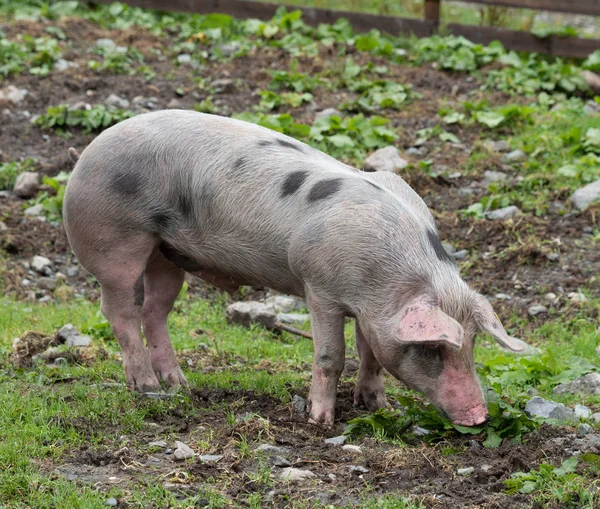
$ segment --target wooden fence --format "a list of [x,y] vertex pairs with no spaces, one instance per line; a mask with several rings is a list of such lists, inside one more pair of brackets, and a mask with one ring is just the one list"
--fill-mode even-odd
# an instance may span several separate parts
[[[448,32],[457,35],[462,35],[476,43],[487,44],[497,39],[508,49],[549,54],[560,56],[584,58],[594,51],[600,48],[600,39],[589,39],[552,35],[543,38],[537,37],[529,32],[490,27],[452,23],[444,25]],[[441,23],[440,14],[441,0],[424,0],[424,19],[414,19],[308,7],[285,6],[291,10],[302,10],[304,22],[312,25],[335,22],[338,18],[347,18],[356,31],[367,31],[374,28],[393,34],[413,34],[418,37],[426,37],[436,32]],[[178,11],[196,13],[220,12],[240,18],[270,19],[281,4],[266,3],[247,0],[124,0],[128,5],[164,11]],[[600,16],[600,0],[462,0],[470,3],[540,10],[596,16]],[[115,0],[86,0],[90,3],[111,3]]]

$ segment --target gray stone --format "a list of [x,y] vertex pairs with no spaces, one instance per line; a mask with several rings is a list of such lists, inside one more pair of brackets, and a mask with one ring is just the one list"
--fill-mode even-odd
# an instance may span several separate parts
[[41,256],[37,255],[33,257],[31,264],[32,268],[39,273],[45,274],[45,269],[52,266],[52,262],[48,258]]
[[10,102],[14,104],[20,104],[28,94],[28,89],[20,89],[12,85],[8,85],[7,87],[0,89],[0,100],[4,100]]
[[105,501],[105,505],[109,507],[115,507],[118,505],[118,501],[114,498],[109,498]]
[[70,267],[69,266],[66,270],[66,275],[69,277],[76,277],[79,273],[79,268],[74,266]]
[[0,221],[0,232],[6,232],[8,229],[7,225],[2,221]]
[[265,299],[265,304],[270,306],[278,313],[288,313],[292,311],[296,311],[301,309],[305,309],[307,306],[304,300],[294,296],[282,295],[274,295]]
[[347,444],[342,446],[342,449],[346,451],[358,454],[360,454],[363,452],[362,451],[361,447],[356,445],[351,444]]
[[584,108],[584,112],[589,115],[600,115],[600,104],[599,104],[592,100],[589,100],[586,104]]
[[180,100],[176,98],[172,98],[167,105],[167,108],[170,109],[183,109],[183,106]]
[[283,469],[280,475],[280,479],[287,481],[302,481],[308,479],[314,478],[316,477],[314,473],[308,470],[305,470],[292,467],[288,467]]
[[448,255],[451,256],[457,251],[455,247],[452,245],[446,242],[442,242],[442,246]]
[[57,331],[57,337],[62,341],[69,347],[86,347],[90,345],[93,339],[89,336],[83,335],[71,324],[67,324]]
[[104,101],[107,106],[117,108],[124,109],[128,108],[130,104],[130,101],[115,94],[110,94]]
[[70,68],[78,68],[79,64],[75,62],[69,61],[66,60],[61,58],[61,59],[57,60],[54,65],[54,70],[59,72],[63,72],[69,69]]
[[224,93],[229,94],[235,92],[236,88],[234,80],[225,78],[226,79],[218,79],[211,82],[210,87],[215,89],[219,93]]
[[466,250],[461,250],[455,252],[450,255],[451,257],[457,260],[462,260],[466,258],[468,254],[468,251]]
[[580,303],[585,302],[587,301],[587,297],[581,292],[570,292],[567,296],[570,301]]
[[533,317],[534,317],[540,314],[546,314],[549,310],[544,306],[540,304],[535,304],[537,305],[530,306],[528,309],[528,314]]
[[325,438],[325,442],[326,444],[339,445],[343,445],[347,439],[347,435],[341,435],[339,436],[326,439]]
[[464,468],[461,468],[457,469],[457,475],[465,476],[467,475],[471,475],[474,471],[475,470],[474,467],[468,467]]
[[362,466],[353,465],[349,465],[348,467],[350,471],[350,472],[358,474],[368,473],[369,471],[370,470]]
[[277,320],[282,323],[294,325],[295,324],[303,324],[310,320],[310,314],[288,313],[281,313],[277,315]]
[[544,296],[545,300],[549,302],[550,304],[555,305],[557,304],[559,300],[557,295],[551,291]]
[[538,396],[535,396],[527,402],[525,409],[525,413],[530,417],[534,416],[546,419],[567,420],[573,420],[575,416],[573,410],[560,403],[546,400]]
[[415,436],[420,437],[430,434],[430,431],[424,428],[416,425],[412,427],[412,432]]
[[494,220],[505,220],[513,218],[518,216],[522,213],[519,208],[515,206],[509,206],[503,208],[491,211],[486,214],[487,219]]
[[111,39],[105,38],[101,38],[96,40],[96,46],[107,49],[111,49],[115,47],[115,42]]
[[507,174],[503,172],[495,171],[488,171],[490,170],[484,172],[483,177],[481,183],[484,187],[488,187],[492,183],[505,181],[507,178]]
[[508,153],[503,156],[503,161],[507,163],[511,163],[520,162],[526,160],[527,156],[523,151],[519,150],[515,150]]
[[315,114],[315,122],[321,119],[322,118],[328,118],[334,116],[336,116],[340,118],[340,119],[344,117],[343,113],[334,108],[327,108]]
[[23,172],[17,176],[13,190],[14,194],[20,198],[27,199],[34,197],[38,192],[40,185],[40,174],[33,172]]
[[56,279],[55,279],[48,277],[40,277],[37,282],[38,288],[48,290],[54,290],[56,287],[57,283]]
[[512,337],[513,342],[522,347],[523,349],[519,351],[514,351],[504,347],[500,346],[500,349],[508,353],[515,355],[526,356],[539,355],[542,353],[540,348],[530,345],[524,341],[518,338]]
[[239,45],[235,42],[229,42],[231,43],[227,43],[221,44],[216,46],[216,49],[220,52],[223,57],[228,58],[232,56],[239,49]]
[[271,462],[273,466],[283,468],[288,467],[292,466],[291,465],[290,461],[285,458],[281,456],[274,456],[271,458]]
[[240,324],[247,327],[253,322],[259,323],[268,328],[273,328],[277,319],[275,312],[272,306],[260,302],[252,301],[246,301],[244,302],[236,302],[226,307],[226,314],[227,320],[231,323]]
[[44,211],[44,207],[41,203],[28,208],[24,211],[24,215],[31,216],[41,216]]
[[39,303],[43,303],[50,302],[52,299],[52,297],[48,295],[46,295],[42,297],[38,300]]
[[600,423],[600,412],[595,412],[597,413],[593,413],[590,417],[594,422],[599,423]]
[[186,444],[177,440],[175,443],[176,448],[173,455],[175,459],[180,461],[194,457],[195,455],[194,451]]
[[575,191],[571,197],[571,201],[576,208],[580,210],[584,210],[594,202],[596,201],[600,201],[600,180],[597,180]]
[[560,384],[553,389],[553,393],[558,394],[568,393],[583,394],[593,394],[600,395],[600,373],[590,373],[565,384]]
[[270,444],[262,444],[254,450],[256,451],[254,452],[262,452],[276,454],[284,454],[288,452],[287,448],[275,446]]
[[223,457],[223,455],[202,455],[198,458],[203,462],[216,462],[220,461]]
[[31,281],[25,278],[24,277],[21,281],[21,286],[25,288],[30,286],[31,285]]
[[578,437],[582,437],[589,434],[594,432],[594,428],[590,425],[585,423],[582,423],[577,426],[577,435]]
[[293,408],[295,413],[300,416],[304,415],[306,411],[306,400],[300,396],[298,395],[294,395],[292,399]]
[[192,58],[190,54],[179,54],[177,57],[177,63],[180,64],[188,64],[192,62]]
[[499,140],[495,141],[491,141],[491,149],[495,152],[506,152],[510,151],[510,147],[509,143],[505,140]]
[[166,449],[168,446],[167,442],[163,440],[157,440],[159,441],[155,441],[148,443],[148,447],[154,447],[159,448]]
[[403,169],[409,165],[407,161],[400,157],[398,150],[395,146],[389,146],[377,150],[367,157],[364,164],[365,171],[381,171],[394,172]]
[[574,413],[577,418],[581,419],[585,419],[590,418],[592,414],[592,410],[586,406],[584,405],[579,405],[579,404],[574,407]]

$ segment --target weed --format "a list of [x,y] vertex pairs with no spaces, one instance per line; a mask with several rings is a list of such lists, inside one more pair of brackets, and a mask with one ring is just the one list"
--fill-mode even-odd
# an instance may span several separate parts
[[16,161],[4,163],[0,163],[0,190],[12,190],[14,186],[17,176],[21,173],[28,171],[33,171],[35,167],[35,160],[30,158],[22,161]]
[[46,112],[35,120],[35,124],[40,126],[43,129],[51,129],[59,132],[63,132],[74,127],[82,127],[85,133],[102,130],[135,115],[132,111],[119,109],[107,108],[103,105],[98,105],[88,110],[86,109],[70,110],[68,104],[64,104],[57,106],[48,108]]

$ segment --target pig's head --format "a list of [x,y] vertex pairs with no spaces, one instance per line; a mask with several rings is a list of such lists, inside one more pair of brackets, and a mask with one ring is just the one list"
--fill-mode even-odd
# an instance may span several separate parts
[[422,295],[411,299],[392,320],[393,336],[379,346],[382,364],[389,372],[409,386],[423,393],[455,423],[467,426],[474,426],[485,422],[488,415],[486,404],[475,368],[473,354],[474,338],[479,329],[488,332],[502,345],[517,352],[523,348],[508,336],[488,301],[477,293],[469,291],[456,319],[443,312],[436,298]]

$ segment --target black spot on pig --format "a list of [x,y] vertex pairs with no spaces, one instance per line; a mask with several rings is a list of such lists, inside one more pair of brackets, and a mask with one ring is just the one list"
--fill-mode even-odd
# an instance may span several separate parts
[[235,173],[236,174],[246,170],[246,169],[248,165],[248,159],[244,157],[238,157],[233,163],[233,169]]
[[151,216],[152,227],[153,231],[158,233],[169,232],[175,229],[176,224],[176,220],[172,212],[161,210],[154,212]]
[[117,174],[110,184],[110,189],[122,195],[129,196],[135,195],[139,190],[141,186],[141,179],[139,175],[132,173],[121,173]]
[[429,378],[436,379],[440,376],[444,368],[444,361],[442,357],[442,353],[440,348],[433,348],[429,346],[414,344],[403,346],[402,360],[408,365],[413,366],[416,373],[422,373]]
[[143,306],[145,297],[144,293],[144,272],[142,272],[134,285],[133,289],[134,299],[134,305],[139,307]]
[[190,258],[176,250],[171,246],[164,242],[160,244],[159,249],[165,258],[179,268],[188,272],[195,272],[200,271],[202,267],[196,262]]
[[276,141],[279,145],[285,148],[288,148],[296,150],[302,152],[304,152],[302,148],[299,144],[295,143],[282,139],[278,138]]
[[322,180],[313,185],[308,195],[308,201],[312,202],[324,199],[329,197],[336,193],[341,187],[343,179],[339,178],[334,178],[332,179]]
[[193,217],[193,202],[188,192],[184,191],[178,195],[177,199],[177,203],[178,209],[183,219],[187,221]]
[[282,186],[281,196],[282,198],[292,194],[296,193],[305,181],[310,172],[303,170],[291,172],[286,178]]
[[444,248],[442,244],[438,235],[432,230],[427,230],[427,236],[430,243],[433,248],[437,258],[441,261],[450,263],[454,263],[452,258],[448,254]]

